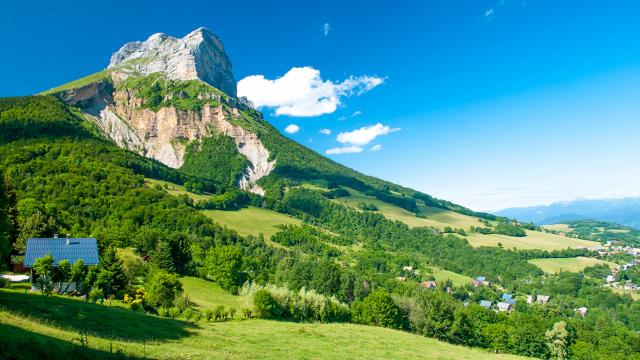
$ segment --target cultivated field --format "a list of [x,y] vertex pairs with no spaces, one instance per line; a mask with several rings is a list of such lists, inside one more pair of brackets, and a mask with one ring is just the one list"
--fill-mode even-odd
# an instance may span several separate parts
[[472,279],[470,277],[458,274],[450,271],[435,267],[431,267],[432,270],[431,275],[433,275],[437,282],[440,283],[445,281],[448,279],[452,281],[454,286],[464,286],[471,283]]
[[[334,359],[338,358],[361,359],[516,359],[520,357],[492,354],[485,351],[451,345],[417,335],[383,328],[346,324],[297,323],[238,318],[223,322],[190,322],[162,318],[120,308],[88,303],[83,301],[54,296],[50,297],[10,290],[0,289],[0,345],[3,357],[27,359],[57,358],[96,359],[113,358],[112,352],[132,358],[183,359],[283,359],[287,358],[306,359]],[[196,285],[201,293],[193,296],[205,298],[210,294],[214,303],[222,303],[207,288]]]
[[575,258],[555,258],[535,259],[529,260],[529,262],[541,268],[544,272],[551,273],[559,273],[560,271],[579,272],[587,267],[600,264],[607,264],[612,268],[616,266],[616,264],[598,259],[585,257],[577,257]]
[[542,227],[547,229],[562,232],[567,233],[572,231],[572,229],[566,224],[553,224],[551,225],[543,225]]
[[259,235],[261,232],[267,240],[279,230],[277,226],[290,224],[297,225],[301,224],[300,220],[271,210],[249,206],[249,207],[238,210],[203,210],[202,213],[209,217],[219,224],[227,227],[236,231],[241,235]]

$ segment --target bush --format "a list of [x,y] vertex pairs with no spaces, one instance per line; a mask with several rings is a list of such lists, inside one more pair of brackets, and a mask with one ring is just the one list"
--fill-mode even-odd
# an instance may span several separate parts
[[223,305],[218,305],[214,310],[214,318],[216,321],[220,320],[224,320],[223,316],[224,316],[225,309]]
[[173,307],[168,309],[168,315],[171,319],[175,319],[179,317],[181,313],[181,311],[177,308]]
[[280,306],[274,297],[266,290],[258,290],[254,295],[253,300],[254,304],[254,308],[258,317],[268,319],[272,319],[279,318],[282,314],[282,310]]
[[204,313],[204,316],[207,322],[210,322],[211,320],[214,316],[214,311],[210,309],[206,309]]
[[156,270],[150,274],[145,283],[145,288],[146,292],[145,296],[145,300],[149,305],[158,307],[171,307],[174,303],[176,297],[181,294],[183,290],[181,282],[176,274],[171,274],[163,270]]
[[379,289],[372,292],[364,299],[360,302],[357,301],[352,304],[352,320],[357,323],[368,325],[380,326],[399,329],[404,327],[404,319],[401,311],[387,291],[383,289]]
[[88,295],[88,299],[93,302],[95,302],[101,299],[104,299],[104,292],[103,290],[98,288],[95,288],[91,290]]
[[236,313],[236,309],[234,307],[230,307],[228,311],[231,318],[233,319]]
[[[272,285],[264,286],[253,284],[244,286],[241,291],[241,295],[250,306],[255,311],[255,315],[261,318],[279,318],[300,321],[320,321],[324,322],[337,321],[349,321],[349,307],[333,297],[329,297],[319,294],[312,290],[308,291],[303,288],[298,291],[292,291],[282,287],[277,287]],[[249,317],[254,314],[247,313],[247,309],[243,309],[244,317]]]
[[194,318],[195,314],[196,315],[194,311],[192,309],[188,308],[182,312],[183,317],[188,321],[189,321]]

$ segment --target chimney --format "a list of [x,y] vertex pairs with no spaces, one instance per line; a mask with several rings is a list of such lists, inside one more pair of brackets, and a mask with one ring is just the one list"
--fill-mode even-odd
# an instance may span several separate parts
[[66,239],[65,245],[66,243],[66,245],[70,245],[71,244],[70,235],[71,234],[67,234]]

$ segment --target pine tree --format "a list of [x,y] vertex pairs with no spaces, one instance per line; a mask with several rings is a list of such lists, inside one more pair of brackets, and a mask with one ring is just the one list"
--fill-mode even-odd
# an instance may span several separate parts
[[152,265],[157,268],[164,270],[170,273],[175,273],[176,270],[171,250],[171,244],[165,241],[161,241],[157,244],[152,261]]
[[127,285],[127,277],[124,271],[122,259],[118,258],[114,248],[107,248],[104,253],[100,261],[99,270],[94,286],[104,291],[105,295],[110,295],[115,294],[119,291],[125,289]]

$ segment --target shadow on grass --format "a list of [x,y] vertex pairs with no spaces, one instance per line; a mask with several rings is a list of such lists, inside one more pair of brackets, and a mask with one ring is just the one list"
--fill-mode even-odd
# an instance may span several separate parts
[[0,323],[0,360],[9,359],[21,359],[25,360],[36,359],[136,359],[136,357],[119,352],[115,348],[114,353],[87,348],[75,343],[66,341],[56,338],[28,331],[12,325],[4,324]]
[[195,328],[194,324],[182,321],[162,318],[121,308],[95,304],[73,299],[55,296],[46,296],[5,291],[0,291],[0,306],[9,312],[70,331],[87,333],[99,337],[111,339],[118,339],[137,342],[150,341],[158,341],[183,338],[190,335],[189,329]]

